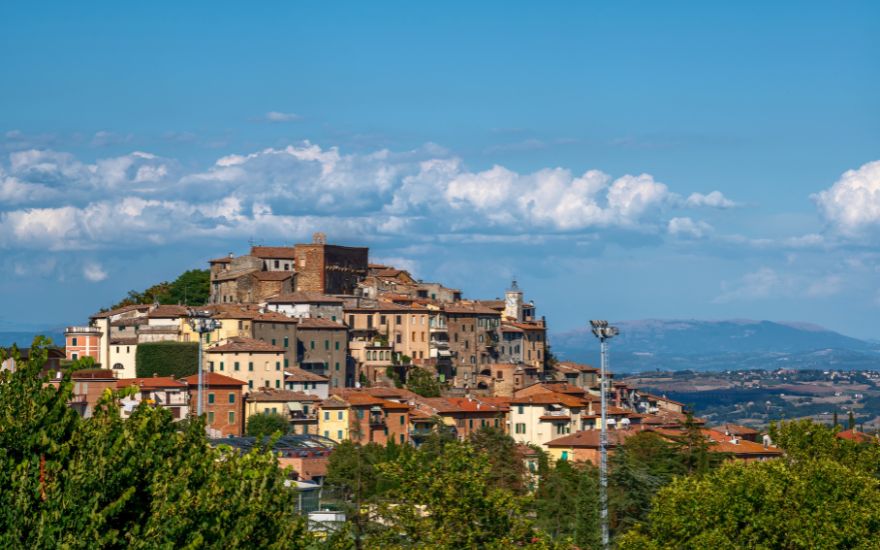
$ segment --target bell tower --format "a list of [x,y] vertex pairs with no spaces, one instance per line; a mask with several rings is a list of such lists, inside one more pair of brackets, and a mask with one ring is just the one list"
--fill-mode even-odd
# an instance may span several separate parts
[[523,294],[518,285],[515,279],[511,282],[511,287],[505,292],[505,302],[504,317],[512,319],[518,322],[523,321]]

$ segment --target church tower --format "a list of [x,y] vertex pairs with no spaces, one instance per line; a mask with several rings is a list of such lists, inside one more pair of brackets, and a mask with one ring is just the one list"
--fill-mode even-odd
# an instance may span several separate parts
[[523,321],[523,294],[517,284],[516,280],[513,280],[510,289],[507,290],[505,294],[505,302],[504,317],[513,319],[518,322]]

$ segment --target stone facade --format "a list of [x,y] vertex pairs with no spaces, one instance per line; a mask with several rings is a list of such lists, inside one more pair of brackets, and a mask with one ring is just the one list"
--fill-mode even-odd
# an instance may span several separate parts
[[299,244],[295,245],[296,255],[296,270],[297,274],[295,290],[317,292],[325,294],[353,294],[359,282],[366,277],[368,266],[368,248],[362,247],[347,247],[316,242],[311,244]]

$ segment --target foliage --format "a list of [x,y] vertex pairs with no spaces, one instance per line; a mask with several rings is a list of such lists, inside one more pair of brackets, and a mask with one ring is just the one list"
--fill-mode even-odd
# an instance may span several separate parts
[[489,483],[496,487],[508,490],[515,494],[523,495],[527,489],[526,467],[513,439],[498,428],[484,427],[471,435],[470,442],[476,450],[481,452],[488,457],[490,468],[488,476]]
[[601,535],[599,519],[599,497],[598,470],[590,464],[574,463],[560,460],[550,467],[542,477],[533,499],[537,525],[556,540],[570,539],[580,548],[599,548],[601,544]]
[[290,431],[290,424],[282,415],[275,413],[268,414],[253,414],[248,417],[246,432],[248,436],[257,437],[262,437],[271,436],[278,433],[285,435]]
[[386,528],[370,534],[367,547],[388,548],[421,548],[444,549],[475,548],[507,548],[533,544],[549,547],[549,541],[540,539],[539,534],[523,515],[523,502],[508,491],[492,486],[489,482],[490,466],[487,457],[466,443],[450,442],[444,447],[443,460],[425,460],[421,450],[400,457],[395,461],[381,463],[378,467],[380,472],[396,485],[389,493],[390,500],[375,506],[375,519]]
[[439,383],[433,373],[426,369],[419,367],[413,367],[407,374],[406,388],[415,393],[423,397],[439,397],[441,394],[441,388]]
[[162,282],[152,286],[141,292],[131,290],[125,298],[108,309],[112,309],[135,304],[151,304],[155,303],[166,304],[203,305],[207,303],[210,295],[210,272],[206,269],[193,269],[185,272],[172,282]]
[[805,419],[771,424],[770,432],[771,439],[786,452],[786,460],[793,462],[800,462],[819,459],[830,459],[850,468],[875,476],[880,476],[880,445],[869,443],[861,443],[836,437],[836,429]]
[[721,548],[878,548],[880,542],[880,483],[874,477],[847,467],[832,460],[822,459],[797,462],[779,460],[751,463],[731,461],[704,476],[680,476],[659,492],[653,504],[646,530],[632,530],[620,538],[619,549],[679,548],[686,549]]
[[138,377],[165,376],[171,376],[178,378],[189,376],[197,373],[198,367],[198,344],[194,342],[179,342],[167,341],[163,342],[142,343],[137,346],[136,357],[136,372]]
[[403,386],[402,381],[401,383],[400,377],[397,371],[393,365],[390,365],[386,367],[385,373],[388,378],[393,382],[396,388],[402,388]]
[[82,420],[67,404],[74,392],[69,369],[51,385],[39,373],[46,359],[45,340],[35,339],[29,360],[13,372],[0,372],[0,547],[9,548],[178,548],[227,547],[304,548],[309,542],[302,520],[296,516],[296,493],[284,487],[285,476],[273,454],[264,450],[244,454],[208,446],[203,423],[196,419],[181,430],[166,409],[140,405],[127,420],[121,418],[117,399],[135,390],[129,389],[117,393],[107,389],[92,418]]

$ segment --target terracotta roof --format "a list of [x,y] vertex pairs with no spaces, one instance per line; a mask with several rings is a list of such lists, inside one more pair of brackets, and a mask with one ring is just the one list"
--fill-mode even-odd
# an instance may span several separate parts
[[478,300],[477,302],[481,305],[492,309],[499,312],[505,309],[506,305],[504,300]]
[[243,309],[240,307],[235,307],[231,308],[225,308],[221,310],[218,310],[211,316],[216,319],[234,319],[236,320],[253,319],[259,315],[258,310],[248,309]]
[[169,376],[155,377],[150,377],[121,379],[117,380],[117,389],[127,388],[134,385],[139,387],[144,390],[171,388],[185,388],[186,384]]
[[149,312],[148,317],[151,318],[180,318],[188,315],[188,309],[186,306],[176,305],[160,305]]
[[321,407],[326,408],[347,408],[349,405],[349,403],[338,395],[332,395],[328,398],[321,402]]
[[440,413],[477,412],[492,413],[503,412],[500,407],[474,399],[449,397],[440,397],[436,398],[421,398],[417,400],[417,403],[426,405]]
[[110,326],[114,327],[127,326],[135,326],[145,324],[149,321],[147,316],[139,316],[137,317],[132,317],[120,319],[111,322]]
[[295,247],[281,247],[259,246],[252,246],[251,249],[250,255],[263,259],[287,259],[291,260],[295,259]]
[[419,398],[419,396],[413,392],[404,388],[392,388],[377,386],[365,388],[360,390],[366,392],[375,397],[386,399],[394,400]]
[[340,323],[328,319],[320,318],[303,318],[298,321],[297,327],[300,329],[331,329],[344,330],[347,328]]
[[278,295],[268,299],[267,303],[318,303],[327,303],[342,304],[343,300],[337,297],[331,296],[317,292],[298,291],[290,293]]
[[564,367],[575,370],[583,372],[598,372],[599,368],[594,367],[590,365],[567,361],[562,361],[557,364],[557,367]]
[[338,396],[350,405],[358,406],[369,405],[381,405],[384,400],[372,396],[368,394],[356,391],[350,391],[352,392],[347,392]]
[[[599,448],[601,430],[584,430],[549,441],[543,445],[549,447],[597,448]],[[636,430],[618,429],[607,430],[607,438],[608,446],[617,446],[622,444],[631,436],[640,432]]]
[[228,256],[218,258],[212,259],[211,258],[208,262],[209,264],[222,263],[231,263],[233,259]]
[[108,311],[95,313],[90,318],[94,319],[105,318],[131,311],[140,310],[146,311],[152,306],[149,304],[134,304],[130,305],[124,306]]
[[[775,446],[770,446],[766,448],[760,443],[753,442],[745,439],[738,438],[736,443],[731,442],[734,438],[716,430],[702,428],[700,431],[709,443],[708,449],[710,452],[729,453],[739,458],[751,456],[780,456],[784,453]],[[677,440],[685,436],[684,431],[679,429],[654,428],[653,431],[671,439]]]
[[502,332],[517,333],[521,333],[524,331],[523,330],[517,327],[502,323],[501,330]]
[[521,404],[526,405],[537,404],[535,405],[560,404],[569,407],[583,408],[587,406],[586,402],[582,399],[570,395],[547,391],[549,392],[520,397],[515,397],[510,400],[511,405],[517,405]]
[[281,402],[304,401],[314,402],[322,400],[318,396],[299,391],[260,388],[262,389],[248,393],[247,401],[266,402]]
[[878,442],[878,439],[869,435],[865,433],[854,430],[846,430],[837,433],[836,436],[841,439],[859,442],[861,443],[868,442]]
[[128,337],[126,338],[110,338],[110,345],[125,345],[129,346],[138,344],[138,337]]
[[[208,386],[232,386],[239,387],[247,385],[247,382],[214,372],[203,372],[203,385]],[[182,378],[189,385],[195,387],[198,383],[198,374]]]
[[236,271],[229,273],[221,273],[212,279],[212,281],[220,282],[225,281],[238,279],[244,276],[259,272],[256,268],[252,270],[244,271]]
[[112,370],[106,369],[81,369],[71,373],[71,378],[75,380],[88,380],[115,379],[115,374]]
[[533,331],[542,331],[547,329],[543,324],[538,323],[520,322],[507,322],[503,324],[524,330]]
[[496,310],[478,303],[471,303],[469,304],[461,302],[448,304],[443,307],[444,312],[454,314],[463,314],[486,315],[498,316],[499,312]]
[[242,337],[235,337],[227,340],[225,343],[205,349],[205,353],[251,352],[262,353],[283,353],[284,349],[280,347],[269,344],[260,340]]
[[253,273],[255,278],[261,281],[283,281],[288,279],[292,277],[294,272],[292,271],[257,271]]
[[718,431],[729,433],[732,435],[744,436],[749,435],[756,435],[759,433],[757,430],[745,426],[728,423],[726,423],[718,428]]
[[297,324],[298,319],[284,315],[283,313],[269,311],[268,312],[260,313],[255,315],[254,320],[258,322],[265,322],[282,323]]
[[345,312],[350,312],[355,313],[362,312],[366,313],[375,312],[411,312],[415,310],[411,307],[402,305],[391,302],[387,302],[379,301],[376,306],[365,306],[350,308],[345,308]]
[[329,378],[298,368],[289,368],[285,370],[285,382],[322,382],[326,383],[329,382]]
[[482,403],[485,403],[494,406],[500,410],[505,411],[509,411],[511,398],[507,397],[484,397],[480,396],[475,398],[477,400]]

